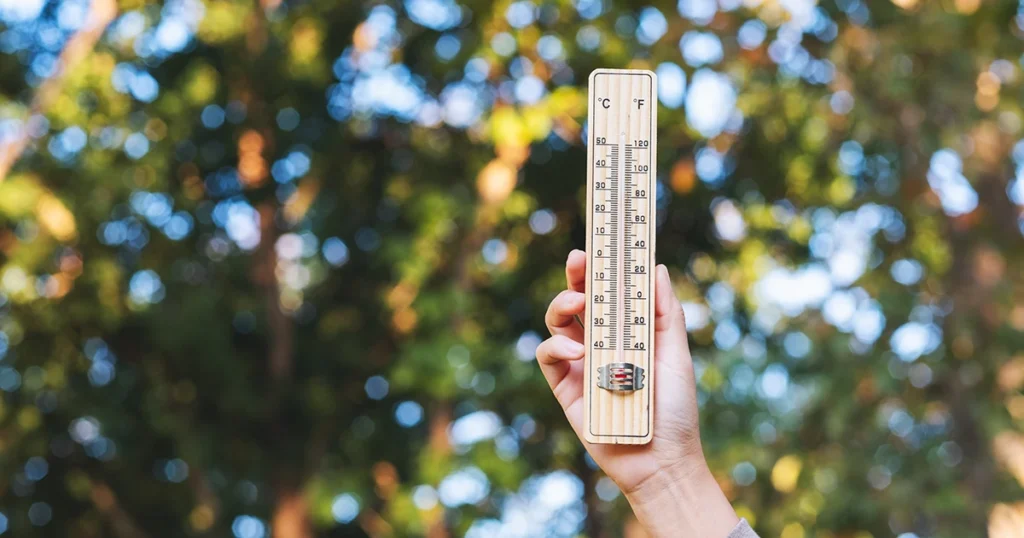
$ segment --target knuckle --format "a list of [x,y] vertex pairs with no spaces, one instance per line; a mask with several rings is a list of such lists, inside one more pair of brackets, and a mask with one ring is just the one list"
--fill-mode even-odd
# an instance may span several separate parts
[[685,327],[685,312],[683,308],[682,303],[677,300],[673,300],[674,304],[671,311],[673,316],[678,323]]
[[555,309],[559,308],[565,302],[568,290],[562,290],[553,298],[549,306],[549,311]]
[[572,299],[573,295],[575,292],[569,289],[565,289],[560,292],[554,301],[563,304],[567,302]]
[[545,340],[539,344],[535,351],[535,355],[538,360],[542,361],[549,356],[549,350],[551,338]]
[[572,310],[571,302],[574,298],[574,294],[578,293],[571,290],[563,290],[550,303],[546,314],[550,317]]
[[559,307],[559,300],[557,296],[549,304],[545,315],[546,319],[550,324],[553,316],[557,314]]
[[547,355],[552,358],[557,358],[561,355],[560,351],[564,343],[561,341],[566,337],[562,335],[554,335],[546,341],[548,345],[546,349]]

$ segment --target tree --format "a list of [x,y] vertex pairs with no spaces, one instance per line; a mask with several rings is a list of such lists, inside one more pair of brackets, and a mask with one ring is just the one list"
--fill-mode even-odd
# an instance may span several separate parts
[[650,68],[660,73],[659,259],[673,269],[695,344],[706,449],[713,469],[740,513],[771,536],[1008,536],[1020,512],[1024,309],[1020,303],[1024,146],[1020,141],[1022,19],[1015,2],[751,2],[690,0],[674,3],[409,0],[403,3],[260,0],[121,0],[0,2],[0,392],[0,528],[18,536],[447,536],[631,536],[627,505],[584,455],[531,360],[546,303],[561,287],[563,256],[583,243],[586,76],[595,67]]

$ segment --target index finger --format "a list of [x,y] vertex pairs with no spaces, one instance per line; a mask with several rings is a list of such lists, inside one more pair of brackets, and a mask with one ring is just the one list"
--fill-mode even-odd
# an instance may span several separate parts
[[574,249],[569,254],[566,263],[566,276],[568,289],[579,292],[585,292],[586,274],[586,254],[583,250]]

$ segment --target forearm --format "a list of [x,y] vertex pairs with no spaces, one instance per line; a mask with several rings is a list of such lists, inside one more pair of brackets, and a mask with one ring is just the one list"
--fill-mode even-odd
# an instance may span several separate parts
[[646,480],[626,496],[638,519],[653,538],[672,537],[727,538],[740,521],[710,472],[704,465],[686,472],[663,471]]

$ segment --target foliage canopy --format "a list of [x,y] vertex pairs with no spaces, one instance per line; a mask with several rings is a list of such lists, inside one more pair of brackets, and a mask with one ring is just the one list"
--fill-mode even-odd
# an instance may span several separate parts
[[1024,5],[1009,1],[693,0],[670,2],[409,0],[400,3],[314,0],[0,0],[0,533],[21,536],[512,536],[633,536],[626,502],[585,456],[532,361],[547,301],[563,286],[562,259],[583,242],[586,76],[595,67],[648,68],[660,74],[659,259],[670,266],[687,313],[698,373],[705,451],[728,496],[766,537],[1011,536],[1024,482],[1024,350],[1022,72]]

